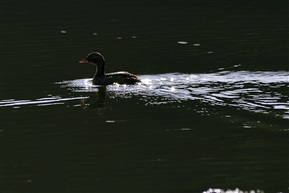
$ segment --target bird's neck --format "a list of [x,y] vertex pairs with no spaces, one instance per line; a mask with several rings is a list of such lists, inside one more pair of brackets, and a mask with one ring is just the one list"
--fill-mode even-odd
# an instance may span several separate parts
[[104,64],[102,65],[97,65],[96,67],[96,71],[94,76],[94,80],[95,78],[104,77],[105,73],[104,68]]

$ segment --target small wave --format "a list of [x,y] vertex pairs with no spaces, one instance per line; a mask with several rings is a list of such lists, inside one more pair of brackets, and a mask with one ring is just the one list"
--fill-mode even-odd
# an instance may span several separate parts
[[231,190],[230,189],[226,190],[221,189],[217,188],[211,188],[205,191],[202,192],[205,193],[264,193],[264,191],[262,190],[257,189],[255,192],[255,190],[245,191],[238,189],[238,188]]
[[64,104],[65,101],[71,101],[73,100],[84,99],[88,97],[73,97],[69,98],[53,97],[45,97],[47,98],[42,98],[34,100],[13,100],[15,99],[4,100],[0,101],[0,107],[10,107],[8,106],[16,107],[16,108],[20,106],[27,105],[47,106],[52,105],[60,104]]
[[[232,72],[228,71],[214,73],[192,74],[173,73],[150,75],[140,75],[141,83],[136,85],[121,85],[117,84],[106,86],[106,92],[110,98],[118,97],[123,98],[137,97],[148,105],[164,105],[170,103],[188,101],[199,101],[203,103],[207,103],[213,105],[238,108],[257,113],[262,113],[267,114],[272,113],[279,117],[283,117],[285,119],[289,119],[289,98],[288,94],[289,72],[282,71],[278,72],[263,72],[259,71],[255,72],[245,71]],[[90,79],[79,79],[75,80],[59,82],[55,84],[72,92],[70,96],[77,95],[72,97],[60,97],[54,96],[45,97],[34,100],[4,100],[0,101],[0,107],[28,105],[33,105],[44,106],[49,105],[62,104],[66,101],[84,99],[89,97],[82,97],[83,93],[92,93],[99,92],[100,86],[96,86],[92,84]]]
[[[289,105],[287,92],[289,80],[289,72],[282,71],[278,72],[267,72],[257,71],[258,72],[243,71],[233,72],[227,71],[215,73],[193,74],[172,73],[152,75],[142,75],[138,77],[142,80],[141,84],[131,86],[115,84],[107,86],[107,91],[111,97],[119,97],[126,98],[136,96],[150,105],[154,105],[193,100],[197,100],[215,105],[236,107],[251,111],[258,113],[267,113],[271,110],[281,114],[284,118],[288,117],[289,111]],[[68,81],[57,83],[74,92],[98,92],[98,86],[92,85],[90,79],[80,79],[78,80]]]

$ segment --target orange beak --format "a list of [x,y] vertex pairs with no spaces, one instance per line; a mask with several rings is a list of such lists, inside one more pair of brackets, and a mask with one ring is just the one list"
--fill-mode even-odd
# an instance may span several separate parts
[[78,62],[82,64],[83,63],[88,63],[88,60],[83,59]]

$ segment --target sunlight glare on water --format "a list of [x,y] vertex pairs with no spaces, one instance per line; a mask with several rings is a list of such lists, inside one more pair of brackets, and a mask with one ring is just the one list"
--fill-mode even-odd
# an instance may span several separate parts
[[0,107],[8,107],[10,106],[17,107],[25,105],[29,105],[46,106],[51,105],[66,104],[63,102],[67,101],[76,100],[87,98],[88,97],[77,97],[63,98],[56,96],[50,96],[52,97],[41,98],[34,100],[16,100],[12,99],[7,101],[5,100],[0,101]]
[[[287,1],[194,1],[133,1],[129,0],[115,1],[34,1],[7,0],[1,2],[1,36],[1,40],[0,101],[0,156],[1,174],[0,192],[51,193],[133,192],[228,193],[288,193],[288,147],[289,95],[288,42],[288,5]],[[143,81],[135,85],[124,85],[94,86],[91,80],[96,70],[94,65],[79,64],[79,60],[84,59],[90,52],[100,52],[105,58],[105,72],[130,71]]]
[[[131,86],[114,84],[107,87],[107,91],[115,97],[126,97],[137,96],[148,104],[153,105],[192,100],[199,100],[214,105],[229,106],[239,108],[250,111],[260,113],[268,113],[272,111],[285,119],[288,119],[289,109],[288,97],[284,91],[288,88],[288,82],[289,72],[279,71],[281,72],[254,72],[244,71],[234,72],[224,71],[224,72],[201,74],[185,74],[173,73],[153,75],[144,75],[138,76],[143,80],[141,84]],[[78,79],[80,80],[67,81],[60,83],[62,87],[64,87],[74,92],[96,92],[98,87],[91,84],[88,79]],[[160,101],[155,99],[162,99],[160,104]]]
[[247,191],[243,191],[237,188],[233,190],[226,190],[215,188],[216,189],[211,188],[209,189],[208,190],[203,192],[204,193],[264,193],[264,191],[262,190],[255,190],[257,191],[253,190]]
[[[129,86],[116,84],[107,86],[107,92],[110,97],[114,97],[127,98],[137,96],[140,100],[145,101],[147,105],[157,105],[177,102],[198,100],[203,103],[207,103],[213,105],[240,108],[251,112],[268,114],[273,112],[277,117],[281,117],[285,119],[289,119],[289,106],[288,97],[285,91],[288,87],[289,79],[289,72],[282,71],[278,72],[263,72],[259,71],[255,72],[245,71],[234,72],[226,71],[221,72],[201,74],[188,74],[172,73],[152,75],[140,75],[139,77],[143,82],[139,84]],[[34,105],[51,105],[64,104],[64,101],[82,99],[86,96],[78,96],[60,97],[56,95],[56,97],[51,96],[47,97],[43,97],[34,101],[28,100],[4,100],[0,102],[0,107],[9,106]],[[77,93],[98,92],[99,86],[92,85],[91,79],[79,79],[77,80],[58,82],[61,88],[67,89],[73,93]]]

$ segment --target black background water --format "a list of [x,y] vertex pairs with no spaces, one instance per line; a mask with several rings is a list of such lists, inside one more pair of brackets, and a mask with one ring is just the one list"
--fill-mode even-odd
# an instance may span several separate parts
[[[138,75],[154,75],[179,72],[189,74],[242,71],[247,72],[263,71],[288,73],[288,1],[275,1],[97,1],[13,1],[3,0],[1,4],[1,73],[0,91],[1,103],[1,192],[184,192],[201,192],[210,188],[234,189],[239,188],[243,190],[261,189],[267,192],[284,192],[288,190],[288,82],[277,81],[272,83],[240,83],[246,88],[257,88],[267,94],[272,92],[273,100],[277,92],[281,95],[274,103],[287,104],[281,111],[271,106],[262,113],[238,107],[239,103],[228,102],[229,105],[216,105],[199,100],[185,100],[167,101],[155,93],[151,96],[125,93],[119,95],[119,89],[110,88],[108,92],[94,90],[90,92],[75,92],[67,87],[62,87],[58,82],[92,77],[95,70],[93,66],[78,65],[78,60],[84,58],[90,51],[99,51],[106,57],[107,71],[127,70]],[[245,100],[251,97],[249,92],[239,96]],[[222,87],[214,83],[207,87]],[[203,88],[204,84],[196,85],[195,88]],[[232,89],[229,84],[224,91]],[[49,99],[58,99],[51,103]]]

